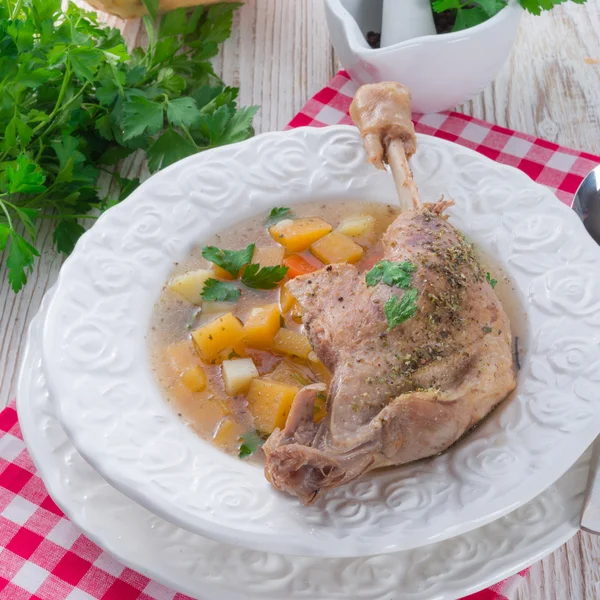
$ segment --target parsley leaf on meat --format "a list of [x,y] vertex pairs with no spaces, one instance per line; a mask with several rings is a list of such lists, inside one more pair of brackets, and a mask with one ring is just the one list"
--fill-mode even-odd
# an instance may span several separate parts
[[202,298],[207,301],[226,302],[235,302],[240,297],[241,293],[236,283],[232,282],[221,281],[210,278],[205,282],[201,295]]
[[293,213],[290,208],[286,207],[274,207],[270,212],[266,220],[265,224],[270,225],[274,224],[284,219],[293,218]]
[[227,272],[235,278],[237,278],[241,270],[251,262],[255,247],[255,243],[251,243],[246,249],[237,251],[227,250],[223,250],[213,246],[204,246],[202,250],[202,256],[207,260],[215,264]]
[[283,280],[288,270],[287,266],[269,266],[261,268],[259,264],[249,264],[246,268],[242,276],[242,282],[248,287],[256,289],[273,289]]
[[414,287],[405,292],[400,300],[395,294],[389,298],[384,306],[384,310],[388,323],[388,331],[409,319],[415,315],[417,311],[417,301],[418,291]]
[[265,441],[256,431],[249,431],[241,436],[242,444],[239,450],[239,458],[246,458],[250,456],[256,452],[263,445]]
[[497,280],[492,278],[491,274],[488,272],[486,272],[486,279],[487,281],[491,286],[494,289],[497,284]]
[[384,260],[378,262],[371,270],[367,272],[365,278],[367,287],[371,287],[376,285],[381,281],[389,286],[395,286],[404,289],[408,289],[411,282],[411,273],[416,270],[414,265],[410,261],[405,261],[400,263]]

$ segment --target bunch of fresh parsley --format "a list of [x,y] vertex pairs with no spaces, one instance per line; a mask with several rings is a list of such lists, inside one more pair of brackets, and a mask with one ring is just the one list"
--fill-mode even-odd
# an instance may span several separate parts
[[[455,19],[453,31],[457,31],[476,26],[497,14],[501,10],[507,6],[507,0],[433,0],[432,4],[434,12],[439,13],[449,11],[455,12]],[[533,14],[538,15],[544,10],[550,10],[559,4],[569,0],[518,0],[523,8]],[[587,0],[571,0],[578,4],[583,4]]]
[[198,151],[247,139],[253,134],[251,123],[257,107],[236,108],[237,89],[226,86],[216,75],[209,60],[217,54],[219,44],[230,36],[233,12],[240,4],[222,4],[196,8],[188,14],[182,7],[157,20],[158,0],[143,0],[149,14],[143,19],[149,41],[147,49],[137,48],[129,53],[119,31],[99,24],[95,16],[71,4],[63,11],[60,0],[0,0],[0,252],[5,251],[9,281],[15,293],[23,288],[38,252],[35,246],[37,225],[41,219],[54,219],[54,243],[60,252],[69,253],[84,230],[79,220],[91,218],[127,196],[140,182],[136,179],[127,179],[111,172],[119,191],[110,197],[99,193],[97,181],[102,171],[112,172],[119,161],[137,150],[143,153],[152,173]]

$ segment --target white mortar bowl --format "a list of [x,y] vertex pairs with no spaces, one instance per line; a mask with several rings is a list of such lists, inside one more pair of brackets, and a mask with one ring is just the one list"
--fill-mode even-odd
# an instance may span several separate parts
[[398,81],[410,88],[413,99],[413,111],[421,113],[438,112],[450,109],[469,100],[482,91],[496,76],[508,58],[518,30],[522,9],[516,0],[511,0],[508,6],[492,18],[478,26],[458,32],[420,37],[382,49],[371,49],[364,35],[369,31],[381,31],[381,18],[382,0],[326,0],[327,20],[333,44],[345,68],[353,80],[360,84],[384,81]]

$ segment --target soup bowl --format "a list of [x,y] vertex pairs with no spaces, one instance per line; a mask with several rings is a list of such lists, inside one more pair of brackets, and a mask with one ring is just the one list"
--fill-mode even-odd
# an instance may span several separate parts
[[262,135],[236,145],[192,156],[153,176],[121,204],[106,212],[81,239],[62,269],[44,327],[42,348],[45,373],[62,425],[79,452],[113,486],[158,515],[186,529],[217,540],[280,553],[335,557],[367,555],[417,547],[474,529],[526,503],[558,479],[584,451],[600,430],[600,405],[594,402],[600,375],[600,278],[596,269],[600,250],[585,234],[581,222],[547,190],[513,168],[500,165],[472,151],[440,139],[420,135],[412,166],[424,201],[435,201],[444,193],[457,203],[449,211],[450,219],[493,260],[509,282],[500,291],[521,349],[517,389],[485,422],[440,456],[408,465],[376,471],[328,494],[308,508],[271,488],[259,467],[226,454],[204,441],[180,420],[163,398],[151,370],[146,337],[154,304],[175,263],[217,232],[276,206],[290,206],[318,199],[328,203],[344,198],[386,203],[396,201],[392,177],[368,165],[359,134],[353,127],[338,126],[320,129],[306,128]]

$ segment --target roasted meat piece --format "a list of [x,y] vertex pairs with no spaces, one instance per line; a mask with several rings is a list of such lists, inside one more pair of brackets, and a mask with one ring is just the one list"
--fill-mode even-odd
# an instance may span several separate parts
[[[516,387],[510,322],[471,246],[442,213],[452,202],[422,205],[405,157],[415,152],[416,140],[410,117],[410,94],[402,85],[391,83],[364,86],[357,93],[351,112],[364,138],[369,160],[380,167],[385,160],[392,168],[404,210],[384,234],[384,261],[410,266],[410,285],[367,284],[365,273],[348,264],[330,265],[319,271],[291,280],[286,286],[302,307],[304,328],[315,351],[332,374],[327,403],[328,416],[315,425],[312,412],[317,394],[323,393],[324,385],[310,385],[297,393],[284,429],[274,431],[265,445],[267,478],[277,488],[296,496],[308,505],[322,492],[352,480],[373,468],[406,463],[441,453],[472,428]],[[391,297],[397,306],[408,300],[409,293],[414,301],[410,313],[392,325],[386,313]]]

